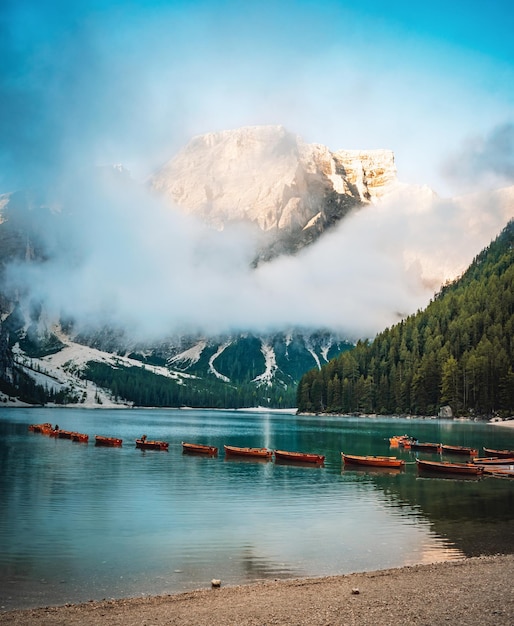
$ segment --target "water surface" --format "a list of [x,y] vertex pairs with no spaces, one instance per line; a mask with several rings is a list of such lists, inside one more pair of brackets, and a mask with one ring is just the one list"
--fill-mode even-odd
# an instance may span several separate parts
[[[224,584],[246,583],[260,579],[328,575],[385,568],[478,554],[514,552],[514,481],[494,479],[469,480],[418,477],[412,452],[394,450],[409,463],[403,473],[343,469],[340,451],[358,454],[391,454],[387,437],[408,432],[422,440],[461,445],[514,448],[514,431],[485,424],[387,418],[312,417],[268,413],[192,410],[0,409],[0,608],[7,609],[116,597],[169,593],[209,586],[212,578],[220,578]],[[266,447],[326,454],[325,466],[315,467],[224,459],[223,444]],[[63,429],[117,437],[124,439],[123,448],[102,448],[28,432],[29,423],[56,422]],[[220,447],[218,458],[182,455],[181,441],[208,443]],[[144,433],[151,439],[162,439],[170,442],[169,452],[137,450],[133,441]]]

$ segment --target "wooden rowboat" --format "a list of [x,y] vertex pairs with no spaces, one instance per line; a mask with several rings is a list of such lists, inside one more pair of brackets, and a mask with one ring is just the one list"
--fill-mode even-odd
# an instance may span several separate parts
[[509,478],[514,478],[514,469],[508,469],[501,467],[483,467],[483,473],[489,475],[498,477]]
[[399,468],[404,467],[406,461],[393,456],[389,457],[383,456],[367,456],[349,455],[344,453],[340,453],[345,464],[379,467]]
[[309,453],[294,452],[279,450],[274,451],[275,456],[275,460],[296,462],[316,464],[323,464],[325,459],[324,455]]
[[50,423],[43,423],[41,424],[32,424],[28,426],[28,430],[32,432],[42,433],[45,431],[49,431],[54,429]]
[[118,447],[122,447],[122,439],[111,437],[107,437],[95,435],[95,445],[97,446]]
[[416,459],[418,470],[424,470],[434,472],[473,475],[478,475],[483,473],[483,467],[471,463],[454,463],[443,461],[444,462],[435,461],[431,461]]
[[224,445],[225,454],[228,456],[256,457],[258,458],[271,459],[273,454],[272,450],[265,448],[258,448],[240,447],[230,446]]
[[473,459],[472,458],[472,462],[478,465],[484,466],[487,465],[514,465],[514,457],[510,458],[496,457],[477,457]]
[[489,449],[484,447],[483,449],[485,454],[491,457],[493,457],[514,458],[514,450],[501,450]]
[[411,442],[411,450],[421,450],[435,452],[441,452],[441,444],[439,443],[419,442]]
[[473,448],[462,446],[455,446],[451,445],[441,444],[441,451],[444,453],[459,454],[468,455],[474,457],[478,456],[478,450]]
[[407,435],[398,435],[389,438],[389,442],[391,447],[403,447],[410,450],[412,444],[415,440],[411,437]]
[[39,433],[44,435],[57,437],[59,432],[58,426],[54,428],[50,423],[44,423],[40,424],[33,424],[29,425],[28,430],[32,432]]
[[57,432],[57,436],[58,438],[67,439],[72,439],[73,432],[72,431],[62,430],[58,430]]
[[83,443],[88,443],[89,437],[87,434],[80,433],[76,432],[72,432],[72,436],[71,437],[72,441]]
[[136,439],[136,448],[143,449],[150,449],[168,451],[169,443],[164,441],[150,440],[143,438],[140,439]]
[[218,452],[218,447],[208,445],[192,443],[182,442],[183,453],[202,454],[215,456]]

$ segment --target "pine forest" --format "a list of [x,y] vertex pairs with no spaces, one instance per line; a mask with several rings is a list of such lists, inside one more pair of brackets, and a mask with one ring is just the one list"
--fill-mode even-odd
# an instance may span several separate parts
[[435,415],[442,406],[450,406],[454,415],[487,416],[512,414],[514,409],[514,222],[511,221],[494,242],[477,256],[466,272],[457,280],[443,287],[426,308],[382,332],[372,341],[359,341],[353,350],[343,353],[318,370],[311,370],[302,377],[297,393],[298,412]]

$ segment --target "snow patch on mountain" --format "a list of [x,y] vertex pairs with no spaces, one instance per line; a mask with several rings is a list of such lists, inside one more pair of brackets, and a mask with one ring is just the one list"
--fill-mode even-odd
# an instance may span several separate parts
[[328,354],[329,351],[331,346],[329,345],[322,345],[320,349],[321,355],[325,362],[328,362],[329,359]]
[[[310,339],[307,339],[305,343],[306,350],[311,354],[319,370],[320,369],[321,369],[322,364],[313,344]],[[330,344],[327,348],[327,353],[330,348]]]
[[66,344],[59,352],[39,358],[29,357],[22,352],[17,344],[13,348],[14,357],[17,365],[38,384],[51,390],[58,391],[65,389],[72,391],[74,395],[79,397],[79,402],[76,406],[87,408],[108,408],[131,406],[131,403],[116,400],[106,391],[81,376],[82,369],[89,362],[103,363],[112,367],[135,367],[142,368],[155,374],[175,380],[179,384],[184,384],[186,380],[194,380],[195,376],[187,373],[174,371],[165,367],[152,365],[127,357],[101,351],[66,339],[63,333],[59,333],[59,339]]
[[214,362],[224,351],[232,342],[228,341],[219,346],[216,352],[210,357],[209,362],[209,372],[213,374],[217,378],[226,382],[230,382],[230,379],[226,376],[220,373],[214,366]]
[[168,363],[171,365],[176,363],[183,364],[193,365],[199,361],[204,350],[207,344],[207,340],[200,340],[200,341],[187,350],[176,355],[168,359]]
[[265,359],[265,368],[264,372],[253,379],[252,382],[255,382],[258,386],[266,384],[264,385],[270,386],[273,382],[275,373],[278,368],[276,360],[276,355],[272,346],[267,341],[262,341],[261,346],[261,351]]
[[78,396],[80,400],[79,406],[86,408],[110,408],[130,406],[130,403],[115,401],[109,393],[98,387],[93,382],[82,379],[80,375],[81,366],[85,365],[88,361],[108,362],[113,356],[79,344],[70,343],[62,350],[55,354],[39,358],[31,358],[26,356],[16,344],[13,349],[14,356],[17,365],[38,384],[56,392],[66,389]]

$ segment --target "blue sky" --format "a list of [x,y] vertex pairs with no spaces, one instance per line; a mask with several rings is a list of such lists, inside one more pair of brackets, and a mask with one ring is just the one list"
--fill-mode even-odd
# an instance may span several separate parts
[[280,124],[311,142],[323,143],[331,148],[389,148],[395,151],[400,180],[429,184],[444,195],[478,185],[477,171],[497,168],[501,160],[502,177],[512,171],[514,107],[514,8],[510,2],[381,2],[213,2],[115,1],[3,0],[0,10],[0,192],[54,177],[65,167],[115,162],[124,164],[140,179],[171,157],[192,135],[245,125]]

